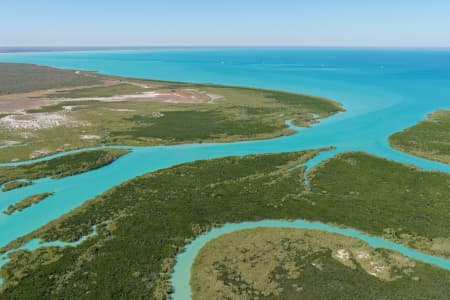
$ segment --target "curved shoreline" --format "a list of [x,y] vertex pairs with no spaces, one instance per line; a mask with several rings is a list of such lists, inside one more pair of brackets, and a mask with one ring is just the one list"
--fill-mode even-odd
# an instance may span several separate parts
[[379,237],[373,236],[351,228],[343,228],[319,222],[311,222],[303,220],[288,221],[286,220],[265,220],[254,222],[228,223],[220,227],[211,229],[210,231],[197,237],[186,246],[183,252],[179,253],[176,257],[176,261],[170,281],[175,292],[171,295],[173,300],[186,300],[191,299],[191,295],[190,276],[193,263],[199,250],[210,241],[221,236],[232,232],[241,230],[262,227],[283,228],[309,229],[335,233],[345,236],[355,238],[365,242],[372,248],[384,248],[398,252],[405,256],[448,270],[450,270],[450,259],[447,259],[427,254],[414,250],[403,245],[386,240]]
[[[429,145],[438,144],[440,140],[444,145],[447,139],[445,135],[446,127],[445,121],[450,117],[450,108],[443,108],[428,114],[424,119],[409,127],[394,133],[388,137],[388,142],[390,147],[398,151],[422,158],[446,164],[450,164],[450,159],[448,153],[448,148],[439,149],[439,147]],[[431,148],[423,147],[424,145],[428,145]],[[425,129],[428,136],[424,136]],[[409,144],[412,140],[414,145]]]

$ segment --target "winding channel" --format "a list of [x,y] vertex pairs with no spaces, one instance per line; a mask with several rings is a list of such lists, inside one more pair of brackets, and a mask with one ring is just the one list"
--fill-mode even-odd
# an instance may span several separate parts
[[396,251],[406,256],[420,261],[438,266],[445,269],[450,270],[450,259],[446,259],[435,256],[422,253],[399,244],[366,234],[354,229],[337,227],[318,222],[310,222],[303,220],[288,221],[278,220],[266,220],[257,222],[244,222],[236,224],[227,224],[218,228],[214,228],[207,233],[200,236],[186,246],[184,252],[177,255],[177,260],[171,280],[174,291],[171,297],[175,300],[183,300],[191,299],[190,276],[191,269],[198,252],[204,246],[213,239],[232,232],[239,230],[256,228],[260,227],[306,229],[318,230],[335,233],[345,236],[355,238],[365,242],[373,248],[383,248]]
[[[334,146],[335,150],[323,152],[305,164],[309,168],[339,153],[350,151],[361,151],[398,162],[413,165],[424,170],[450,172],[450,165],[431,161],[397,151],[390,147],[387,141],[389,135],[412,125],[425,118],[427,113],[450,106],[450,51],[379,51],[275,49],[224,49],[192,50],[167,50],[0,54],[0,61],[30,63],[74,69],[97,70],[105,74],[134,77],[193,82],[211,82],[229,85],[240,85],[308,93],[325,97],[342,102],[346,112],[331,117],[308,129],[292,128],[296,130],[295,134],[268,140],[226,143],[191,144],[170,146],[142,147],[116,146],[133,150],[111,164],[96,170],[60,179],[37,179],[33,185],[6,192],[0,192],[0,211],[28,196],[48,192],[55,192],[44,201],[12,216],[0,215],[0,247],[46,224],[115,186],[140,175],[184,163],[200,160],[232,156],[296,151]],[[189,281],[190,267],[197,252],[206,242],[222,234],[237,230],[262,226],[277,227],[305,228],[329,231],[360,239],[373,247],[382,247],[394,250],[412,258],[450,270],[449,260],[421,253],[400,245],[350,229],[344,229],[324,224],[299,220],[294,222],[280,221],[263,221],[255,223],[228,224],[199,237],[186,247],[186,251],[178,256],[172,281],[175,288],[175,299],[188,299],[190,294]],[[30,161],[0,164],[4,166],[25,164],[48,159],[87,149],[80,149]]]

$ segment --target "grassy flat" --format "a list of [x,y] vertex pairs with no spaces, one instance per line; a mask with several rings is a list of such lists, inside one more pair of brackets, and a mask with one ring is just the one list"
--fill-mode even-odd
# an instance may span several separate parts
[[408,128],[403,131],[393,134],[389,139],[391,145],[396,149],[429,159],[438,161],[450,164],[450,110],[441,110],[429,115],[427,120],[423,121],[412,127]]
[[20,93],[57,88],[89,85],[96,84],[100,82],[99,78],[91,76],[86,76],[87,73],[83,72],[77,72],[69,70],[61,70],[48,67],[25,64],[0,63],[0,95],[5,94]]
[[209,242],[201,249],[195,260],[192,270],[191,283],[194,300],[225,299],[263,299],[267,300],[282,299],[290,300],[299,299],[447,299],[450,288],[450,272],[405,257],[395,252],[379,249],[375,251],[366,244],[356,239],[325,232],[311,230],[278,228],[259,228],[239,231],[224,235]]
[[[86,294],[93,298],[139,298],[152,296],[159,300],[170,291],[169,279],[176,254],[194,237],[217,224],[268,219],[303,219],[343,225],[386,238],[432,254],[450,257],[450,227],[446,225],[450,217],[450,193],[448,186],[450,175],[436,172],[427,172],[361,153],[340,154],[309,173],[310,189],[305,186],[304,167],[292,168],[311,158],[317,151],[226,158],[190,163],[138,177],[118,186],[35,232],[10,244],[3,251],[20,245],[32,238],[47,240],[75,241],[91,232],[93,225],[97,225],[97,234],[78,246],[56,250],[52,248],[14,254],[12,262],[5,265],[0,271],[5,280],[3,298],[43,297],[51,292],[54,298],[83,298]],[[354,271],[333,260],[326,251],[317,254],[326,265],[335,269],[329,276],[341,271],[345,276],[343,282],[356,280],[360,288],[369,284],[380,287],[366,271],[359,269]],[[418,265],[417,272],[430,280],[434,278],[433,271],[428,272],[429,267]]]

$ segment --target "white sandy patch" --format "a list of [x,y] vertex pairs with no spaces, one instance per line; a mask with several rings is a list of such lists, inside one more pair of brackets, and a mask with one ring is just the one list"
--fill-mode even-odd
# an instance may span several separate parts
[[55,127],[60,125],[67,121],[67,116],[60,114],[36,114],[30,115],[25,114],[21,115],[10,115],[0,120],[0,124],[7,128],[12,129],[24,129],[37,130],[39,129]]
[[105,108],[108,110],[118,112],[134,112],[137,110],[133,109],[115,109]]
[[337,249],[336,257],[339,259],[345,260],[349,260],[350,258],[350,253],[345,249],[339,249],[338,251]]
[[[166,92],[149,91],[136,94],[122,95],[118,95],[107,97],[93,97],[71,98],[64,98],[64,97],[56,99],[45,99],[47,100],[51,100],[55,102],[84,101],[114,102],[133,101],[133,100],[138,101],[154,101],[166,103],[192,103],[207,102],[194,95],[186,95],[182,93]],[[210,102],[221,97],[222,96],[210,94]]]
[[372,262],[374,261],[370,262],[370,270],[367,271],[370,275],[378,277],[380,276],[380,273],[384,271],[386,267],[376,262]]
[[74,110],[72,109],[78,106],[63,106],[62,108],[67,111],[69,111]]
[[73,121],[66,115],[62,113],[33,113],[35,114],[30,114],[10,115],[0,119],[0,126],[8,129],[19,130],[38,130],[47,128],[51,128],[63,125],[67,125],[78,126],[83,125],[82,122]]
[[352,259],[352,255],[348,250],[344,249],[339,249],[332,252],[332,257],[344,265],[348,267],[353,268],[355,267],[355,265]]
[[215,94],[209,93],[205,94],[210,98],[209,103],[214,103],[214,102],[223,98],[223,96]]
[[160,112],[152,112],[151,114],[153,118],[159,118],[164,116],[164,114]]
[[369,253],[368,253],[364,251],[358,251],[356,256],[358,260],[359,259],[368,259],[370,257]]
[[129,100],[154,98],[162,96],[167,96],[168,94],[153,92],[143,92],[145,93],[126,95],[119,95],[108,97],[93,97],[71,98],[60,98],[55,100],[60,101],[87,101],[92,100],[90,101],[111,102],[119,102]]
[[17,141],[6,140],[2,140],[4,141],[0,141],[0,146],[11,146],[16,145],[21,143]]
[[89,140],[100,139],[100,136],[96,135],[80,135],[80,139],[85,140]]
[[40,149],[42,150],[37,150],[32,152],[30,156],[31,159],[33,159],[37,157],[38,157],[51,153],[51,151],[47,149]]

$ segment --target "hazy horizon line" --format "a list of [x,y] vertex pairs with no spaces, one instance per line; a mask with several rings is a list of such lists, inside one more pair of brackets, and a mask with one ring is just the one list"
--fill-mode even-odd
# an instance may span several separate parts
[[224,45],[144,45],[112,46],[82,45],[84,46],[55,46],[51,45],[33,46],[28,46],[18,45],[16,46],[0,46],[0,53],[38,52],[48,52],[59,51],[63,52],[68,51],[91,51],[114,50],[142,50],[165,49],[259,49],[339,49],[383,50],[450,50],[450,46],[337,46],[331,45],[327,46],[301,45]]

